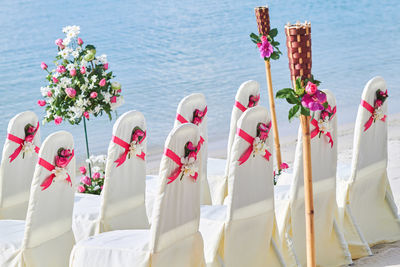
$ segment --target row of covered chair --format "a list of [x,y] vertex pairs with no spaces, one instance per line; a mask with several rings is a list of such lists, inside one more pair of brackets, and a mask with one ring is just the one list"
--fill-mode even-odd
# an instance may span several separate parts
[[[293,171],[282,174],[274,188],[272,133],[267,109],[258,105],[260,91],[258,82],[250,81],[241,85],[237,93],[232,113],[226,160],[207,159],[207,104],[203,94],[193,94],[184,98],[178,106],[174,128],[167,138],[158,176],[146,176],[146,133],[139,141],[131,139],[136,130],[147,131],[144,117],[139,111],[131,111],[124,114],[115,122],[107,156],[105,183],[101,196],[74,194],[75,168],[72,136],[66,132],[51,134],[41,145],[38,126],[30,142],[41,149],[28,151],[22,142],[21,154],[9,159],[21,145],[12,136],[5,141],[0,171],[0,266],[15,266],[22,263],[29,266],[144,266],[305,266],[304,204],[301,137],[298,141]],[[356,124],[354,153],[350,179],[337,181],[337,116],[333,110],[337,106],[333,94],[326,90],[332,115],[328,122],[329,130],[319,132],[318,119],[323,115],[319,112],[313,115],[318,121],[311,128],[319,133],[312,140],[312,163],[313,167],[317,264],[321,266],[338,266],[352,263],[352,259],[370,255],[370,246],[379,243],[400,240],[400,223],[386,174],[387,158],[387,124],[379,119],[365,132],[363,126],[372,114],[360,106]],[[37,117],[30,111],[15,116],[9,123],[8,133],[24,141],[25,125],[37,125]],[[366,85],[361,99],[373,104],[377,89],[385,90],[386,86],[382,78],[375,78]],[[68,164],[57,168],[56,157],[60,157],[60,148],[69,150]],[[387,101],[382,111],[387,112]],[[372,139],[374,144],[366,146]]]

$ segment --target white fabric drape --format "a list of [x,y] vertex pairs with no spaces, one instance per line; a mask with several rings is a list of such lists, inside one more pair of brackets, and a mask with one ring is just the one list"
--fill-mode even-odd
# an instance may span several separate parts
[[[311,152],[313,185],[314,205],[314,223],[316,255],[316,264],[322,266],[337,266],[349,264],[352,262],[349,249],[337,222],[338,210],[336,203],[336,175],[337,153],[337,114],[335,114],[329,123],[331,136],[333,140],[333,148],[329,142],[329,138],[324,134],[318,135],[311,139]],[[276,191],[277,211],[277,215],[278,227],[285,246],[294,248],[299,263],[304,266],[306,265],[306,250],[304,192],[302,136],[301,126],[298,133],[298,140],[295,157],[292,183],[290,187],[290,192],[284,191],[289,187],[281,188],[277,187]],[[333,109],[337,105],[333,94],[328,90],[323,90],[327,95],[327,101]],[[313,115],[317,121],[320,117],[320,110]],[[316,128],[311,124],[311,132]]]
[[[176,163],[167,157],[163,156],[160,169],[160,186],[154,201],[153,218],[150,230],[124,230],[105,232],[77,243],[71,254],[71,266],[152,266],[174,266],[178,267],[195,266],[204,266],[203,241],[198,229],[200,212],[200,183],[189,176],[179,177],[168,185],[170,175],[179,167]],[[184,157],[185,145],[190,140],[195,146],[198,142],[200,135],[198,126],[187,123],[174,128],[166,140],[165,147],[171,150],[180,157]],[[198,160],[195,165],[199,167],[200,161]],[[201,175],[201,168],[199,168],[199,175]],[[202,157],[199,152],[198,157]]]
[[[74,187],[64,179],[55,178],[50,186],[46,189],[42,191],[41,183],[52,173],[37,163],[32,182],[28,210],[25,224],[21,221],[12,221],[10,220],[0,221],[0,231],[9,234],[0,236],[0,251],[7,253],[1,253],[0,260],[0,266],[20,267],[27,266],[39,266],[43,267],[64,266],[68,266],[70,252],[74,244],[74,238],[71,226],[72,222],[72,215],[74,192]],[[72,135],[65,131],[61,131],[53,134],[46,138],[40,151],[39,157],[54,165],[54,159],[59,148],[73,149],[73,140]],[[72,158],[66,169],[73,183],[75,179],[75,158]]]
[[[114,230],[137,229],[148,229],[149,225],[146,213],[145,200],[145,191],[146,161],[135,155],[142,152],[146,153],[147,136],[141,144],[142,151],[136,151],[119,166],[115,162],[125,151],[125,149],[111,140],[109,144],[105,173],[105,180],[102,193],[98,203],[100,209],[95,210],[94,204],[97,198],[87,194],[87,199],[82,199],[82,194],[77,195],[75,203],[73,227],[75,236],[77,241],[84,239],[94,234]],[[113,135],[121,139],[127,143],[130,143],[133,130],[138,127],[146,132],[146,125],[144,115],[138,111],[129,111],[120,116],[113,126]],[[94,216],[96,211],[98,211],[98,216]]]
[[[35,166],[37,162],[37,156],[36,152],[24,154],[22,150],[16,159],[10,162],[10,157],[19,146],[20,145],[6,138],[3,149],[2,159],[0,167],[0,219],[12,219],[25,220],[28,205],[31,183]],[[18,114],[11,119],[8,125],[7,133],[23,139],[25,138],[25,132],[24,128],[28,123],[36,127],[38,123],[38,119],[35,113],[27,111]],[[33,144],[40,147],[40,128],[33,139]]]
[[[204,140],[201,152],[202,156],[201,159],[202,177],[200,177],[202,186],[201,187],[201,204],[207,205],[211,205],[211,197],[210,190],[207,178],[207,174],[208,144],[207,121],[207,113],[203,118],[202,122],[198,125],[200,132],[200,134]],[[190,95],[183,98],[179,104],[177,110],[177,114],[181,115],[186,121],[190,122],[193,120],[193,116],[196,109],[204,111],[207,106],[206,99],[204,95],[200,93],[195,93]],[[182,123],[176,118],[174,126],[176,127]]]
[[[351,172],[349,178],[341,181],[340,195],[338,195],[338,202],[342,212],[345,236],[349,243],[352,254],[358,257],[364,256],[367,245],[356,238],[357,234],[361,234],[366,242],[371,246],[381,243],[392,242],[400,240],[400,221],[388,179],[387,174],[387,170],[388,154],[387,150],[388,142],[387,123],[378,119],[372,124],[370,128],[364,131],[364,126],[372,114],[360,105],[358,111],[354,134],[353,154]],[[375,77],[368,82],[365,87],[361,98],[373,107],[376,99],[376,91],[379,89],[383,91],[387,89],[385,81],[382,77]],[[387,115],[388,100],[390,102],[390,90],[389,97],[384,103],[382,107],[383,113]]]
[[[280,244],[273,241],[275,226],[273,179],[273,155],[270,155],[269,160],[263,157],[265,153],[253,154],[240,166],[239,160],[247,149],[252,145],[237,134],[233,140],[231,152],[228,182],[228,194],[224,205],[208,206],[202,207],[200,230],[204,237],[205,243],[206,262],[208,266],[220,266],[219,261],[223,261],[224,266],[285,266],[280,253]],[[238,121],[237,128],[241,129],[253,137],[257,137],[257,129],[258,123],[269,123],[270,119],[266,108],[260,106],[245,111]],[[272,154],[272,131],[266,141],[268,151]]]
[[[231,150],[234,139],[236,134],[236,130],[237,122],[243,113],[244,112],[235,105],[234,105],[232,110],[227,150],[227,157],[225,171],[218,166],[208,166],[212,170],[207,176],[210,183],[210,188],[213,205],[219,205],[223,204],[224,200],[227,195],[227,181],[229,173],[229,164],[231,156]],[[250,80],[241,84],[239,88],[235,97],[235,102],[239,103],[247,109],[248,108],[249,100],[251,96],[260,96],[260,86],[258,82]],[[209,161],[209,165],[213,163],[220,164],[220,161]],[[221,171],[215,171],[219,169]]]

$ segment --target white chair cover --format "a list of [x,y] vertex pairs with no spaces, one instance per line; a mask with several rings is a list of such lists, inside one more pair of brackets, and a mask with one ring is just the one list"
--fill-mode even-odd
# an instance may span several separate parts
[[[52,172],[37,163],[32,182],[28,210],[25,224],[21,221],[16,221],[6,220],[0,221],[0,226],[1,232],[9,234],[4,235],[0,234],[0,266],[16,266],[20,267],[27,266],[42,266],[40,267],[68,266],[70,252],[74,244],[74,238],[71,226],[72,222],[72,215],[74,192],[74,187],[64,179],[55,178],[49,187],[43,190],[41,185]],[[65,131],[61,131],[50,135],[44,142],[39,154],[39,157],[54,165],[54,159],[59,148],[69,149],[73,150],[73,140],[72,135]],[[72,182],[75,180],[75,158],[74,156],[66,168]]]
[[[224,262],[224,266],[285,266],[280,253],[279,245],[272,241],[275,225],[273,179],[272,132],[270,132],[266,142],[268,150],[271,154],[268,160],[262,156],[266,153],[252,155],[240,166],[239,160],[245,152],[253,145],[236,134],[232,145],[228,181],[228,195],[226,199],[226,206],[214,206],[202,207],[200,230],[204,237],[205,243],[206,262],[208,266],[218,266],[218,254]],[[269,123],[270,119],[266,108],[260,106],[245,111],[238,121],[237,128],[242,130],[254,138],[257,136],[257,127],[259,123]]]
[[[190,95],[183,98],[179,104],[177,110],[177,117],[174,125],[175,127],[181,124],[185,121],[192,122],[195,110],[197,109],[203,112],[207,107],[206,99],[204,95],[200,93],[195,93]],[[200,130],[200,136],[205,140],[202,146],[201,155],[202,153],[201,159],[202,177],[200,177],[202,186],[201,187],[201,198],[200,203],[206,205],[211,205],[211,197],[209,185],[207,179],[207,163],[208,155],[207,151],[208,145],[207,122],[207,113],[203,118],[202,122],[198,125]]]
[[[103,232],[115,230],[136,229],[148,229],[149,225],[146,213],[145,200],[145,191],[146,161],[136,155],[142,152],[135,152],[118,167],[116,162],[121,156],[125,152],[124,148],[117,144],[112,139],[109,144],[105,173],[105,180],[103,190],[99,201],[97,202],[100,207],[99,211],[92,207],[97,197],[93,197],[88,194],[87,199],[82,197],[80,193],[75,199],[74,217],[73,226],[75,237],[77,241],[88,238],[89,236]],[[127,143],[130,143],[133,130],[138,127],[146,132],[146,125],[144,115],[138,111],[129,111],[120,116],[113,126],[113,135]],[[146,148],[147,136],[141,144],[142,151],[146,154]]]
[[[21,146],[10,139],[6,138],[3,149],[2,159],[0,167],[0,219],[12,219],[25,220],[28,205],[31,183],[35,166],[37,162],[37,153],[24,153],[21,151],[15,159],[11,163],[9,157]],[[30,111],[26,111],[18,114],[11,119],[8,126],[7,133],[15,136],[21,139],[25,139],[25,131],[24,129],[27,124],[30,124],[37,128],[38,120],[36,114]],[[38,129],[32,143],[38,147],[40,147],[40,129]]]
[[[337,154],[337,113],[330,119],[331,134],[333,142],[333,147],[329,142],[329,138],[324,134],[318,135],[311,139],[311,150],[314,208],[314,223],[316,255],[316,263],[320,266],[338,266],[352,263],[351,256],[349,252],[347,244],[339,227],[337,221],[338,212],[336,202],[336,176]],[[275,192],[276,196],[277,206],[281,208],[276,210],[277,214],[278,227],[286,246],[293,248],[301,265],[306,266],[306,247],[305,224],[304,189],[303,166],[302,133],[300,126],[298,134],[298,140],[295,157],[292,184],[287,198],[282,197],[284,190],[278,186]],[[323,90],[327,95],[327,100],[332,109],[337,105],[333,94],[328,90]],[[314,113],[314,118],[320,118],[320,110]],[[311,126],[311,132],[317,127]],[[284,255],[286,259],[289,255]]]
[[[235,104],[232,110],[229,135],[227,150],[227,158],[225,166],[225,172],[219,165],[221,164],[221,160],[217,160],[209,161],[209,165],[214,163],[219,166],[208,166],[212,171],[208,173],[207,177],[211,185],[210,188],[213,205],[219,205],[223,204],[224,200],[227,195],[227,181],[229,173],[229,165],[231,154],[231,150],[236,134],[236,130],[237,122],[243,113],[249,106],[249,100],[251,96],[255,96],[255,97],[260,95],[260,86],[258,82],[250,80],[241,84],[239,88],[235,97]],[[221,171],[215,171],[219,169]]]
[[[154,204],[152,225],[150,230],[122,230],[103,233],[77,243],[71,254],[71,266],[158,266],[174,266],[178,267],[195,266],[204,266],[203,243],[202,238],[198,230],[200,211],[200,183],[185,175],[181,181],[179,177],[168,185],[169,177],[177,170],[178,165],[168,157],[164,155],[161,161],[159,185],[160,185]],[[185,144],[190,140],[194,144],[198,143],[200,136],[198,126],[187,123],[174,128],[166,140],[165,147],[176,153],[179,157],[183,157]],[[201,175],[201,169],[199,168],[199,175]],[[199,167],[199,161],[195,165]]]
[[[393,200],[393,197],[387,175],[387,168],[388,156],[387,148],[388,142],[387,123],[378,119],[364,132],[364,125],[371,116],[370,112],[360,105],[358,111],[355,127],[352,164],[350,177],[346,180],[342,181],[338,197],[338,202],[343,212],[344,234],[350,246],[351,252],[360,257],[366,254],[367,247],[366,242],[371,246],[381,243],[392,242],[400,240],[400,221],[397,208]],[[367,83],[362,94],[362,99],[373,106],[376,99],[376,91],[379,89],[383,91],[387,89],[385,81],[382,77],[375,77]],[[382,107],[383,114],[387,114],[388,101],[390,101],[390,91],[389,97],[384,103]],[[361,235],[364,239],[360,241],[357,237]]]

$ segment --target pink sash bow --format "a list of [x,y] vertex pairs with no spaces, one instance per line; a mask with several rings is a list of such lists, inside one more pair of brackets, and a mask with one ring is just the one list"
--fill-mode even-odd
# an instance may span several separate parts
[[[182,171],[183,164],[180,157],[174,152],[168,148],[166,148],[164,152],[165,155],[175,162],[178,166],[173,172],[170,177],[168,177],[169,180],[167,184],[169,184],[176,180],[181,173]],[[201,136],[197,146],[196,156],[198,154],[200,150],[203,143],[204,143],[204,140]],[[192,176],[191,174],[190,178],[191,177],[196,181],[198,177],[198,173],[197,172]]]
[[[26,138],[25,136],[25,139],[22,139],[12,134],[8,133],[7,136],[7,138],[11,141],[15,142],[15,143],[19,144],[19,145],[15,151],[9,156],[10,162],[10,163],[17,158],[20,153],[22,150],[25,142],[29,142],[25,140]],[[39,123],[38,121],[36,129],[33,135],[32,142],[39,128]],[[35,152],[38,153],[39,153],[40,148],[36,146],[35,147]]]
[[[241,165],[247,161],[251,155],[253,151],[253,144],[255,140],[256,139],[241,129],[238,128],[237,131],[237,135],[239,136],[250,144],[250,145],[242,155],[239,160],[239,165]],[[271,154],[267,149],[265,149],[265,153],[263,156],[268,162],[271,155]],[[269,123],[269,127],[270,129],[271,122]],[[267,139],[268,137],[268,135],[269,131],[267,134]]]
[[[46,169],[51,172],[57,167],[42,158],[39,158],[38,163],[38,164]],[[57,174],[53,173],[45,179],[40,186],[42,187],[42,191],[46,189],[52,184],[53,180],[56,176],[56,175]],[[68,165],[74,156],[74,150],[72,150],[72,155],[68,160],[66,163],[64,169]],[[70,178],[70,176],[67,172],[67,178],[65,179],[72,187],[72,182]]]
[[[116,136],[113,136],[112,139],[113,142],[118,145],[125,149],[124,153],[115,161],[113,162],[117,163],[117,166],[115,167],[118,167],[124,163],[128,154],[130,150],[130,143],[128,143],[121,139]],[[135,155],[143,160],[145,160],[145,154],[142,150],[141,154],[137,154]],[[144,140],[146,137],[146,131],[144,131],[144,135],[142,139],[139,142],[140,145]]]
[[[325,132],[320,130],[318,123],[318,121],[314,118],[311,122],[311,124],[315,127],[313,131],[312,129],[311,135],[311,139],[318,135],[320,132],[324,134],[329,138],[329,142],[327,143],[331,144],[331,149],[333,146],[333,139],[330,132]],[[331,120],[335,114],[336,112],[336,106],[335,106],[332,111],[332,115],[329,120]]]
[[[367,122],[365,123],[364,128],[364,132],[370,128],[372,124],[375,120],[374,116],[375,112],[376,109],[367,102],[363,100],[361,100],[361,106],[362,106],[371,113],[371,115]],[[386,121],[386,115],[384,115],[380,120],[384,122]]]

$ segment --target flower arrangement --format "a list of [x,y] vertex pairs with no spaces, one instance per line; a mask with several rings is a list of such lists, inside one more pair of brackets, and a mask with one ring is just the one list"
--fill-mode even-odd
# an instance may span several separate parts
[[106,155],[92,156],[85,161],[88,163],[88,168],[91,168],[91,172],[89,172],[86,166],[81,166],[79,169],[82,176],[80,179],[80,184],[76,190],[80,193],[86,193],[99,195],[103,188],[104,183],[105,175]]
[[64,180],[68,182],[72,187],[72,182],[69,174],[68,173],[66,168],[74,156],[74,151],[62,147],[58,149],[57,154],[54,159],[55,166],[41,158],[39,158],[38,164],[50,171],[52,174],[45,179],[40,186],[42,187],[42,191],[46,189],[51,185],[54,180]]
[[320,139],[322,134],[323,134],[329,138],[329,142],[332,148],[333,146],[333,140],[331,134],[332,126],[331,128],[330,122],[335,114],[336,114],[336,105],[333,109],[328,103],[327,108],[326,108],[320,113],[320,117],[316,119],[316,118],[311,119],[311,124],[315,127],[310,136],[312,140],[317,134]]
[[192,123],[196,125],[200,125],[207,112],[207,107],[202,111],[198,109],[195,109],[194,113],[193,114],[193,118]]
[[130,143],[128,143],[121,139],[116,136],[113,136],[112,139],[113,142],[118,145],[125,149],[124,153],[114,162],[117,163],[117,167],[121,166],[121,165],[125,162],[127,155],[130,160],[131,156],[135,155],[143,160],[145,160],[145,156],[144,147],[142,143],[146,137],[146,132],[141,129],[140,127],[136,126],[132,131]]
[[197,155],[198,151],[197,146],[194,146],[192,142],[190,142],[190,141],[186,143],[185,148],[185,153],[184,157],[181,158],[181,162],[182,164],[180,180],[186,175],[187,175],[191,176],[195,181],[197,179],[197,175],[198,169],[196,165],[195,167],[195,162],[197,159]]
[[268,35],[266,36],[261,34],[257,35],[258,34],[252,33],[250,35],[251,41],[256,44],[259,49],[260,55],[265,61],[270,61],[270,59],[276,60],[280,58],[280,56],[282,53],[279,49],[279,47],[277,47],[281,44],[273,39],[276,37],[279,31],[275,28],[270,30]]
[[386,121],[386,116],[383,111],[382,108],[383,104],[386,100],[388,97],[387,89],[384,93],[382,90],[378,89],[376,92],[376,99],[374,102],[374,106],[372,106],[367,102],[363,100],[361,101],[361,105],[367,110],[371,113],[371,115],[367,122],[365,123],[364,128],[364,132],[370,128],[372,124],[373,123],[374,123],[378,120],[380,120],[384,122]]
[[[299,76],[295,81],[295,88],[286,88],[279,90],[276,94],[276,98],[286,99],[287,103],[294,105],[289,111],[288,118],[290,122],[293,117],[297,117],[300,115],[310,116],[310,111],[324,110],[324,109],[328,108],[328,104],[326,101],[326,94],[318,89],[319,84],[320,86],[320,81],[314,80],[312,74],[310,79],[306,78],[303,80]],[[306,84],[306,86],[303,85]]]
[[10,162],[10,163],[16,159],[22,150],[22,159],[24,159],[26,154],[27,155],[29,156],[33,154],[33,152],[39,153],[39,147],[36,146],[33,142],[35,136],[39,128],[39,122],[36,127],[28,123],[24,128],[25,135],[24,139],[22,139],[10,133],[7,134],[7,139],[16,143],[19,145],[13,153],[9,156]]
[[67,120],[72,124],[79,124],[83,117],[89,119],[90,115],[98,116],[105,112],[111,120],[111,112],[123,103],[123,99],[121,95],[121,85],[117,82],[110,82],[114,77],[112,72],[108,71],[109,65],[106,55],[96,56],[96,50],[95,46],[89,44],[85,46],[83,41],[78,35],[80,32],[80,26],[68,26],[63,28],[66,38],[54,41],[57,47],[58,53],[54,60],[55,68],[50,71],[47,65],[42,61],[41,68],[47,72],[46,78],[48,82],[47,86],[41,88],[41,92],[44,99],[37,102],[41,106],[45,106],[46,114],[44,117],[44,122],[49,122],[54,120],[55,124],[60,124],[63,120]]

